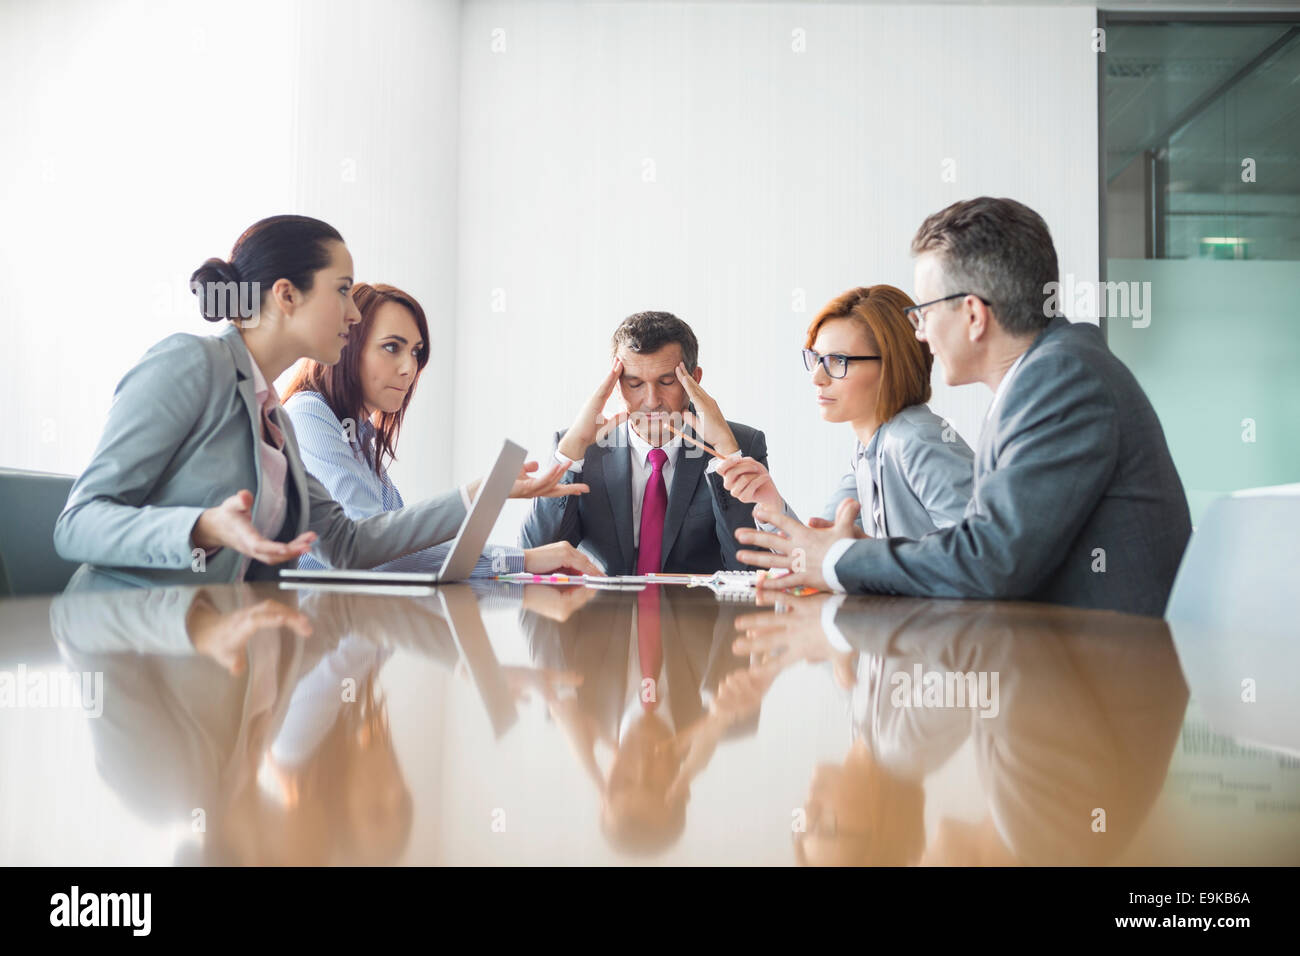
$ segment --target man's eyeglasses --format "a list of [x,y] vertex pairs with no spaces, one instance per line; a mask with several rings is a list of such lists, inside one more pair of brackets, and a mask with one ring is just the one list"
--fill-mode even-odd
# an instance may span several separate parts
[[881,355],[869,355],[871,356],[834,354],[820,355],[812,349],[803,349],[802,354],[805,366],[808,371],[813,372],[820,363],[830,377],[838,379],[846,376],[850,361],[881,360]]
[[963,298],[969,295],[973,295],[987,306],[992,306],[991,302],[981,296],[966,292],[959,292],[920,304],[905,308],[904,312],[915,330],[920,330],[925,323],[924,311],[936,304],[954,299]]

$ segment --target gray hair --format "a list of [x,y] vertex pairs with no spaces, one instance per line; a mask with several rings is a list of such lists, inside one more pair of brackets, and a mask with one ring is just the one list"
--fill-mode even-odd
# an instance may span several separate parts
[[682,358],[688,372],[694,372],[698,358],[698,343],[695,335],[689,325],[672,314],[665,312],[648,311],[634,314],[623,320],[613,334],[611,341],[611,351],[615,353],[620,345],[624,345],[634,353],[654,353],[669,344],[676,343],[681,346]]
[[1042,331],[1052,317],[1044,302],[1059,281],[1059,270],[1056,252],[1046,223],[1034,210],[1012,199],[981,197],[956,203],[926,218],[912,241],[912,255],[937,251],[944,272],[945,294],[973,293],[988,301],[998,324],[1011,335],[1022,336]]

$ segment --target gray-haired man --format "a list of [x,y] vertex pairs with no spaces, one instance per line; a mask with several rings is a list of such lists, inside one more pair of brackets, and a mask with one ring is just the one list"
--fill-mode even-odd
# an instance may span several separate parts
[[[720,462],[672,430],[703,442],[725,457],[746,456],[766,464],[766,444],[762,431],[725,419],[715,401],[701,388],[697,338],[686,322],[667,312],[641,312],[626,318],[613,333],[613,366],[567,430],[556,433],[556,458],[569,465],[567,475],[591,489],[571,502],[538,499],[520,530],[521,547],[531,548],[565,539],[588,553],[610,574],[665,572],[711,573],[720,569],[742,570],[734,531],[741,526],[753,527],[752,506],[731,497],[715,467]],[[605,419],[602,410],[618,385],[625,409]]]
[[951,386],[983,381],[995,394],[976,454],[973,497],[961,522],[918,539],[860,539],[851,502],[843,505],[833,528],[808,528],[788,516],[755,514],[789,536],[739,529],[738,539],[782,553],[738,552],[748,564],[803,568],[780,583],[785,587],[808,585],[840,591],[897,593],[917,596],[1024,599],[1161,616],[1191,528],[1186,498],[1156,414],[1131,372],[1109,352],[1098,327],[1052,315],[1044,303],[1059,280],[1057,258],[1048,227],[1036,212],[1013,200],[984,197],[955,204],[927,218],[914,238],[916,307],[909,312],[920,340],[928,342]]

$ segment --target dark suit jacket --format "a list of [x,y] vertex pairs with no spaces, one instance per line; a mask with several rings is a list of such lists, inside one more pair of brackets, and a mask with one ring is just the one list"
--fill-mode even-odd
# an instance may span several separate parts
[[[579,672],[584,678],[576,692],[580,706],[612,741],[618,741],[619,726],[627,701],[630,640],[637,601],[621,593],[602,593],[562,624],[528,611],[521,612],[520,624],[526,634],[533,666]],[[747,660],[733,654],[731,647],[736,635],[735,619],[739,611],[751,609],[717,601],[711,591],[662,584],[660,599],[660,628],[665,672],[668,684],[668,709],[677,732],[686,730],[706,713],[703,692],[715,693],[720,682],[730,671],[746,666]],[[751,732],[757,725],[755,719],[739,730]]]
[[846,590],[932,597],[1010,598],[1162,616],[1191,528],[1187,501],[1155,411],[1130,371],[1109,351],[1097,326],[1055,318],[1032,344],[981,434],[975,462],[974,493],[962,522],[913,541],[896,538],[856,541],[836,563],[835,573]]
[[[586,483],[591,490],[585,495],[534,499],[531,510],[520,531],[520,546],[525,549],[565,540],[594,556],[609,574],[635,574],[637,559],[633,530],[631,460],[624,425],[610,437],[619,436],[610,446],[589,445],[581,473],[568,472],[562,481]],[[704,476],[710,456],[685,442],[675,462],[663,535],[663,573],[712,573],[718,569],[753,570],[736,559],[739,544],[733,534],[738,527],[753,527],[752,506],[732,498],[719,474]],[[743,454],[767,465],[764,433],[744,424],[728,422]],[[553,451],[563,436],[563,430],[555,435]],[[695,435],[688,425],[686,434]]]

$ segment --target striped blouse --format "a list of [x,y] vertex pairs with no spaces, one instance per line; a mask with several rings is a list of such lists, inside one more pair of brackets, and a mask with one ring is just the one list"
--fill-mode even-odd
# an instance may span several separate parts
[[[389,478],[386,469],[378,475],[366,459],[365,449],[374,449],[376,430],[369,420],[362,419],[351,437],[319,392],[305,391],[293,394],[283,405],[293,424],[304,466],[343,508],[349,518],[357,520],[404,507],[403,498]],[[472,576],[480,577],[525,571],[523,551],[515,547],[489,544],[477,563]],[[378,566],[377,570],[423,572],[433,572],[442,566],[452,542],[445,542],[398,558]],[[328,567],[314,547],[311,552],[299,559],[298,568],[317,569]]]

